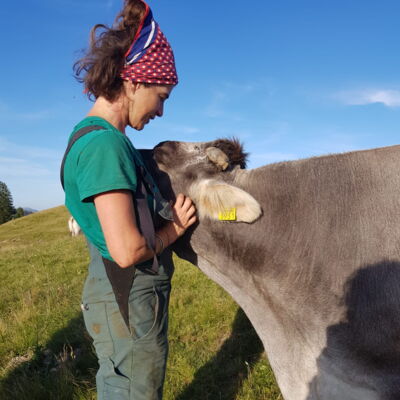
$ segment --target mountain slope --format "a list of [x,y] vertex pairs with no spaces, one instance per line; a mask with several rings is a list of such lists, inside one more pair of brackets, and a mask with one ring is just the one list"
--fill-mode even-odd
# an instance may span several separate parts
[[[0,399],[56,399],[65,400],[78,399],[87,400],[96,398],[94,377],[97,366],[90,339],[85,332],[80,311],[80,296],[87,269],[88,259],[84,237],[71,238],[67,226],[68,213],[65,207],[57,207],[14,220],[0,226],[0,380]],[[182,260],[175,259],[176,271],[173,280],[173,289],[170,311],[170,354],[165,389],[164,400],[215,400],[250,399],[264,400],[281,399],[267,362],[262,356],[262,347],[253,329],[245,316],[224,292],[195,268]]]

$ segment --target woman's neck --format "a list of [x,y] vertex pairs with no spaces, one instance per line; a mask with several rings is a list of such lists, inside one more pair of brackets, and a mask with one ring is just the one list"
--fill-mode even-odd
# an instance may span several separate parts
[[108,101],[105,97],[99,96],[101,97],[97,98],[93,106],[88,113],[87,116],[97,116],[103,118],[120,131],[125,134],[125,129],[127,125],[128,117],[127,107],[124,100],[122,96],[116,100],[112,102]]

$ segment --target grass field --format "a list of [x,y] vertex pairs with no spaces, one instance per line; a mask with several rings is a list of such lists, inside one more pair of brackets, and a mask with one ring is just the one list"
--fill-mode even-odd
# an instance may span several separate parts
[[[67,227],[67,210],[63,207],[57,207],[0,225],[0,400],[44,400],[48,399],[73,400],[87,400],[96,398],[94,378],[98,366],[90,339],[85,331],[79,305],[83,282],[85,278],[88,261],[85,242],[82,236],[75,238],[70,237]],[[193,266],[176,258],[176,270],[173,280],[173,289],[170,310],[170,352],[164,396],[164,400],[282,400],[258,337],[244,314],[226,293]]]

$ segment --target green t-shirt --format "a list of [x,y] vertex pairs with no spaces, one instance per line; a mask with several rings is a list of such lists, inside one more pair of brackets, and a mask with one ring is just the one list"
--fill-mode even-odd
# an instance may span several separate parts
[[105,120],[99,117],[87,117],[76,125],[70,137],[78,130],[89,125],[98,125],[103,126],[105,130],[96,130],[88,133],[75,142],[66,159],[64,169],[65,205],[68,209],[80,226],[89,241],[93,243],[105,258],[112,260],[108,250],[93,201],[93,195],[113,190],[126,189],[136,192],[137,181],[136,166],[144,164],[140,154],[134,147],[128,137]]

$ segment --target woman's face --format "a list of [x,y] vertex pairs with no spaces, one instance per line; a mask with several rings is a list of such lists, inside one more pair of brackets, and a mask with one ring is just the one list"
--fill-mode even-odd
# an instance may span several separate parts
[[169,96],[173,88],[172,85],[145,85],[138,83],[129,83],[127,88],[128,108],[128,125],[137,130],[142,130],[143,128],[149,121],[157,116],[161,117],[163,113],[164,102]]

